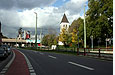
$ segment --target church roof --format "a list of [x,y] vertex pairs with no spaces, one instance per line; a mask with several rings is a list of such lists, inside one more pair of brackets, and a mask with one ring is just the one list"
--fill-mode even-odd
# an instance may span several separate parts
[[69,22],[65,14],[64,13],[61,23],[64,22],[69,23]]

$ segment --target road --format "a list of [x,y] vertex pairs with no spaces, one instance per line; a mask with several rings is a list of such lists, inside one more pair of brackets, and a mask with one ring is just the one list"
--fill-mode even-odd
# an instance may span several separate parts
[[51,53],[47,52],[43,52],[28,50],[19,50],[26,55],[32,65],[34,69],[36,74],[39,75],[113,75],[113,61],[106,61],[98,59],[84,57],[69,55],[63,54]]
[[12,51],[11,53],[8,57],[3,59],[4,58],[0,58],[0,73],[1,71],[5,66],[6,65],[7,65],[9,61],[10,61],[13,56],[13,55]]

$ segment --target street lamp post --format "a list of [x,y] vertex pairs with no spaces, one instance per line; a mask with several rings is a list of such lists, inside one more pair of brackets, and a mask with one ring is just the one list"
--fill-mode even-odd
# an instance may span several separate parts
[[84,5],[84,48],[86,48],[86,30],[85,19],[85,9],[86,5]]
[[38,13],[34,12],[36,15],[36,22],[35,33],[35,47],[37,50],[37,14]]

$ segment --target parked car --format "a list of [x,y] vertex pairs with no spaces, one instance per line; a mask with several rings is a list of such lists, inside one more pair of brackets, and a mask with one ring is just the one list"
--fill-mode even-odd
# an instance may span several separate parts
[[1,47],[5,50],[7,55],[8,55],[8,45],[1,45]]
[[1,57],[4,58],[8,56],[8,55],[5,49],[1,47],[0,48],[0,59]]
[[8,49],[8,54],[12,53],[11,52],[11,47],[8,45],[7,51]]

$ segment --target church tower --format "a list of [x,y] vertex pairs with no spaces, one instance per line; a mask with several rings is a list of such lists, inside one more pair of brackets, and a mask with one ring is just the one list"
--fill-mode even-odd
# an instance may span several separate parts
[[63,28],[66,29],[67,32],[69,27],[69,22],[65,14],[64,12],[64,14],[60,24],[60,31],[61,33]]
[[[64,14],[60,24],[60,34],[62,34],[62,29],[65,29],[68,33],[69,26],[69,22],[65,14],[64,12]],[[63,42],[59,40],[58,43],[58,45],[64,45],[64,43]],[[60,38],[59,37],[59,39],[60,39]]]

